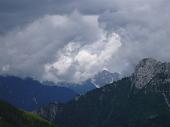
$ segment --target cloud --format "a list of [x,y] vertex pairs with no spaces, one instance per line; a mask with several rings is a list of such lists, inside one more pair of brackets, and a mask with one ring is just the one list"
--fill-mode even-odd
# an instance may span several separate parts
[[[120,48],[121,44],[119,35],[115,33],[108,35],[106,33],[102,32],[100,38],[94,42],[89,43],[81,46],[82,42],[71,42],[66,45],[59,53],[58,55],[59,57],[54,63],[46,65],[46,74],[49,76],[44,76],[49,78],[54,81],[54,80],[65,81],[76,82],[80,82],[86,80],[94,75],[103,69],[108,67],[108,65],[113,59],[114,53]],[[57,80],[56,76],[57,77],[59,78]]]
[[[165,0],[157,0],[155,1],[151,0],[147,1],[143,1],[127,0],[126,2],[124,1],[117,1],[117,7],[120,8],[116,11],[111,11],[109,10],[100,15],[99,19],[100,25],[102,28],[109,32],[116,32],[121,38],[122,45],[117,54],[118,57],[114,60],[112,64],[113,66],[117,66],[117,68],[123,68],[119,70],[124,72],[124,74],[128,74],[133,71],[134,66],[136,65],[139,60],[145,57],[151,57],[156,58],[160,60],[166,61],[170,61],[170,58],[168,54],[170,47],[169,39],[170,35],[170,20],[169,16],[170,6],[169,1]],[[121,67],[118,65],[122,63],[126,65],[121,65]]]
[[93,14],[97,15],[107,9],[112,8],[114,4],[112,4],[111,0],[104,0],[106,1],[100,0],[53,0],[17,0],[13,1],[9,0],[0,0],[0,33],[3,34],[11,30],[25,25],[30,23],[38,18],[41,18],[45,16],[43,15],[53,15],[58,14],[56,15],[71,14],[74,10],[78,10],[83,14],[89,15]]
[[[111,46],[111,42],[104,42],[104,38],[108,41],[99,25],[97,20],[99,16],[93,15],[94,16],[85,15],[87,16],[82,15],[75,10],[72,14],[66,15],[47,15],[27,25],[23,28],[12,31],[0,37],[1,46],[0,49],[0,60],[1,58],[0,66],[1,74],[10,74],[19,76],[23,77],[30,76],[40,80],[50,80],[53,76],[53,80],[57,81],[61,74],[65,73],[73,64],[72,59],[72,52],[78,56],[75,57],[74,64],[75,64],[72,71],[80,71],[84,64],[86,64],[85,57],[92,58],[88,60],[90,60],[94,57],[98,57],[99,56],[95,56],[95,52],[88,52],[105,45]],[[52,63],[54,70],[46,72],[47,65]],[[61,49],[66,50],[66,54],[69,50],[70,55],[63,56]],[[80,51],[76,52],[76,49],[80,48],[84,46],[84,51]],[[80,65],[79,69],[73,69],[76,65],[76,63]],[[60,68],[60,70],[54,75],[55,68]],[[103,54],[109,52],[106,51],[101,53]],[[91,62],[96,62],[96,58]],[[92,65],[88,65],[90,70]],[[101,44],[97,41],[101,41]],[[84,59],[80,58],[84,56]],[[96,42],[92,45],[93,42]],[[105,51],[107,47],[105,47]],[[85,71],[85,67],[83,70]]]
[[56,0],[41,0],[33,1],[17,0],[14,2],[7,0],[0,0],[0,32],[4,34],[0,34],[0,60],[1,58],[0,66],[1,74],[10,74],[20,76],[29,76],[34,77],[40,80],[65,81],[74,81],[76,82],[84,80],[93,75],[103,68],[106,68],[113,72],[120,72],[125,75],[130,75],[138,61],[144,57],[153,57],[165,61],[170,61],[169,53],[170,45],[170,20],[169,16],[170,8],[170,1],[166,0],[85,0]]

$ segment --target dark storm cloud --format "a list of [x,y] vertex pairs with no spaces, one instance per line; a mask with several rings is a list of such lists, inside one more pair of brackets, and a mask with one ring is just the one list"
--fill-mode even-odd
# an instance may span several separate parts
[[77,10],[82,13],[87,14],[98,14],[103,12],[107,9],[109,9],[114,8],[110,1],[108,0],[104,1],[100,0],[91,0],[93,1],[88,0],[84,1],[86,0],[0,0],[0,32],[3,33],[6,31],[10,30],[12,28],[19,27],[26,24],[31,22],[40,17],[50,14],[69,14],[73,12],[75,10]]
[[[64,10],[70,7],[67,7],[67,5],[64,5],[64,0],[62,1],[56,1],[56,2],[53,0],[16,0],[0,0],[0,32],[4,32],[9,30],[12,28],[21,26],[31,22],[37,18],[38,18],[46,14],[64,12],[62,8],[63,4],[65,7]],[[68,11],[67,9],[66,11]]]

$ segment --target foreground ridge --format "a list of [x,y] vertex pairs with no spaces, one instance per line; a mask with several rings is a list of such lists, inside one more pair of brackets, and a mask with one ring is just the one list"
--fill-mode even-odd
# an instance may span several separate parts
[[41,118],[40,117],[29,112],[26,112],[22,110],[16,108],[9,104],[4,101],[0,100],[0,127],[56,127],[49,122],[48,121]]

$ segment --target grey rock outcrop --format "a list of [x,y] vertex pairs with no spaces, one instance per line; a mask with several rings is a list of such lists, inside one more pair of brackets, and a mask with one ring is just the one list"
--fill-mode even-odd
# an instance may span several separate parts
[[46,107],[42,107],[35,111],[33,113],[37,114],[46,119],[50,121],[54,121],[56,114],[56,113],[61,112],[62,112],[63,109],[62,104],[52,103],[48,104]]
[[[135,71],[132,77],[134,87],[137,89],[141,89],[147,86],[148,85],[152,86],[154,85],[158,85],[156,86],[160,85],[160,81],[161,79],[161,84],[165,83],[165,82],[170,84],[170,63],[163,63],[154,59],[150,58],[146,58],[142,60],[141,60],[137,66],[136,65]],[[164,79],[164,80],[162,79],[163,77]]]

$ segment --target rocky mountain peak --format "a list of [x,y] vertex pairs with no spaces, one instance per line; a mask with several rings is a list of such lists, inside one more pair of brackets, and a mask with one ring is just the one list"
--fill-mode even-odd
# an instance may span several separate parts
[[114,73],[112,73],[106,70],[104,70],[100,72],[95,75],[91,80],[94,85],[98,88],[99,88],[107,84],[109,84],[113,82],[121,79],[121,74],[116,72]]
[[133,80],[134,84],[137,89],[141,89],[149,83],[153,77],[159,73],[164,72],[165,72],[167,64],[163,63],[152,58],[144,58],[146,59],[142,59],[137,66],[136,65],[135,71],[133,75]]

